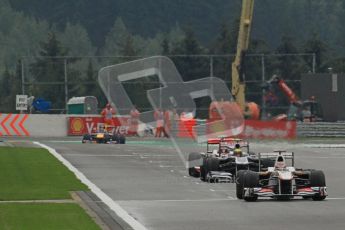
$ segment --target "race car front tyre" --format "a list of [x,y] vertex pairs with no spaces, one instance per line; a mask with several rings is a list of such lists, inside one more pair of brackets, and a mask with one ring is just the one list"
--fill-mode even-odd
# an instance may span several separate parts
[[315,195],[311,198],[315,201],[321,201],[325,199],[326,197],[327,196],[322,196],[319,194]]
[[[313,187],[325,187],[326,185],[325,180],[325,176],[323,172],[324,171],[318,170],[312,170],[314,171],[310,171],[310,186]],[[317,194],[312,197],[312,199],[315,201],[320,201],[325,199],[327,197],[324,195]]]
[[243,194],[244,192],[243,190],[244,186],[243,188],[244,182],[244,178],[247,171],[248,170],[241,170],[237,172],[236,183],[236,195],[238,199],[243,199]]
[[[246,173],[244,175],[243,187],[246,188],[253,188],[258,186],[259,184],[259,174],[255,172],[251,171],[246,171]],[[258,196],[254,194],[253,195],[247,196],[243,196],[243,198],[245,201],[252,202],[256,201],[258,198]]]
[[325,180],[325,176],[323,172],[324,171],[318,170],[312,170],[314,171],[310,171],[310,186],[313,187],[325,187],[326,185]]
[[243,186],[246,188],[253,188],[258,186],[259,184],[259,174],[255,172],[251,171],[247,171],[244,175],[244,179]]
[[202,155],[201,154],[196,152],[193,152],[189,154],[188,159],[188,171],[190,176],[198,178],[199,176],[200,178],[200,172],[199,172],[195,169],[196,165],[198,167],[200,167],[203,163]]
[[207,176],[210,171],[219,171],[219,159],[217,158],[204,158],[203,164],[200,168],[201,174],[201,179],[202,181],[206,181]]
[[206,175],[211,171],[219,171],[219,159],[217,158],[209,158],[206,162],[206,168],[205,166],[206,174]]

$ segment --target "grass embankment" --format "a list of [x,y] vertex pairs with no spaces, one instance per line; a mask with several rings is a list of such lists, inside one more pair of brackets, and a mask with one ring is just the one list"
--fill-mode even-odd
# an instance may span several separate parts
[[[43,149],[33,148],[22,148],[0,147],[0,229],[36,230],[41,229],[60,229],[71,229],[75,230],[96,229],[100,229],[77,203],[30,203],[30,200],[56,200],[71,199],[69,191],[76,191],[87,190],[88,188],[78,180],[72,172],[71,172],[57,160],[47,151]],[[28,200],[28,203],[2,203],[5,201],[25,201]]]

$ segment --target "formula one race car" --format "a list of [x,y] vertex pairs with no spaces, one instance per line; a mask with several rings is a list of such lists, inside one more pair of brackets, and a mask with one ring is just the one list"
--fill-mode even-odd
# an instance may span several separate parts
[[[266,169],[260,169],[259,172],[247,171],[242,170],[238,172],[236,183],[236,194],[238,199],[243,199],[246,201],[256,201],[260,197],[269,197],[284,200],[288,200],[291,198],[298,196],[306,199],[311,198],[314,200],[324,200],[327,195],[324,171],[309,169],[296,169],[294,166],[294,153],[290,153],[283,151],[277,151],[273,153],[259,153],[259,161],[267,157],[275,156],[276,158],[274,167],[269,167]],[[291,166],[287,166],[287,160],[291,160]]]
[[[209,139],[207,143],[207,153],[190,153],[188,159],[189,163],[188,170],[190,176],[196,177],[200,177],[202,181],[215,182],[235,182],[236,176],[239,170],[250,170],[259,171],[259,161],[257,155],[249,151],[249,142],[240,139],[225,137],[226,138]],[[269,159],[269,158],[261,162],[261,167],[268,167],[274,165],[274,158]]]
[[94,133],[88,134],[86,134],[83,136],[82,143],[95,143],[114,144],[125,144],[126,140],[126,139],[125,135],[117,133],[112,133],[105,130],[101,130],[99,131]]

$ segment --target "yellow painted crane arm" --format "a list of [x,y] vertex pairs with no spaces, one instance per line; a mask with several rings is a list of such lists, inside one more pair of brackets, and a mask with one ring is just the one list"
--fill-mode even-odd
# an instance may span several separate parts
[[242,67],[243,59],[245,54],[248,49],[250,38],[250,34],[253,15],[254,5],[254,0],[242,0],[242,6],[240,22],[239,27],[239,31],[237,45],[237,49],[235,58],[232,64],[232,93],[236,101],[244,112],[246,103],[245,96],[245,85],[244,78],[242,70],[243,70],[243,65]]

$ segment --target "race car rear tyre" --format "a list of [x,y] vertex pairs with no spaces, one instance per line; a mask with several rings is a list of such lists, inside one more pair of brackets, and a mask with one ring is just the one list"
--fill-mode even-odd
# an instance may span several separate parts
[[248,172],[244,174],[244,180],[243,184],[244,188],[253,188],[258,186],[259,182],[259,174],[255,172],[251,171],[246,171]]
[[124,135],[120,134],[118,137],[118,143],[121,144],[125,144],[126,140],[126,137]]
[[322,187],[326,186],[325,180],[325,176],[323,172],[324,171],[318,170],[313,170],[315,171],[310,171],[310,186],[313,187]]
[[236,195],[238,199],[243,199],[243,195],[244,191],[243,192],[244,179],[245,175],[247,172],[247,170],[241,170],[237,172],[236,183]]
[[113,134],[112,139],[113,142],[114,140],[117,144],[119,141],[119,135],[117,134]]
[[200,167],[203,163],[202,159],[202,155],[200,153],[196,152],[193,152],[189,154],[188,159],[188,171],[190,176],[198,178],[199,176],[200,178],[200,172],[199,172],[194,168],[196,167]]
[[274,167],[275,161],[275,159],[269,158],[265,158],[261,159],[261,167],[263,168]]
[[87,141],[91,141],[91,135],[87,134],[86,134],[83,136],[82,143],[86,143]]

